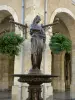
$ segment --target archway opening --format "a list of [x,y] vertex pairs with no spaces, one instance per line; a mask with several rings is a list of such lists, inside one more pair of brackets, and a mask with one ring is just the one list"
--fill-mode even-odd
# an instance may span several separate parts
[[[72,58],[71,54],[72,53],[68,54],[64,52],[60,53],[59,55],[55,54],[52,53],[52,74],[60,76],[56,79],[53,79],[52,84],[54,92],[55,91],[63,91],[70,90],[71,80],[71,73],[72,65],[71,67]],[[71,34],[72,35],[74,31],[72,31],[72,30],[74,26],[73,27],[74,19],[67,13],[63,12],[59,12],[59,14],[58,12],[54,18],[54,19],[53,23],[56,19],[57,17],[59,20],[59,24],[56,25],[52,27],[52,33],[61,33],[68,37],[68,38],[72,40]],[[66,58],[69,56],[69,59]]]
[[[14,74],[14,61],[15,57],[9,56],[2,54],[0,54],[0,91],[11,91],[12,89],[13,81],[14,81],[12,76],[10,75]],[[0,36],[2,34],[6,34],[4,33],[12,31],[14,32],[15,31],[15,27],[16,26],[12,25],[11,24],[9,21],[11,17],[13,21],[14,19],[10,13],[8,11],[4,10],[0,10]]]
[[65,89],[66,91],[70,90],[71,78],[72,74],[71,76],[71,54],[67,53],[65,53],[64,61],[65,59],[64,64],[65,62],[64,67],[64,75],[65,73],[64,77],[65,75],[65,81],[64,79],[65,83]]

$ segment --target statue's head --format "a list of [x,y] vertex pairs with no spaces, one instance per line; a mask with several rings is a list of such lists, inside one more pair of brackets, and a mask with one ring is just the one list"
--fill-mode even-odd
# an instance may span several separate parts
[[39,23],[41,20],[40,16],[38,15],[34,18],[33,23],[36,24],[34,23]]

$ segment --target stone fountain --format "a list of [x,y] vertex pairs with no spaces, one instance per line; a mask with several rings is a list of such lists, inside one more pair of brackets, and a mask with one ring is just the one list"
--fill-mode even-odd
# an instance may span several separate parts
[[24,83],[28,83],[29,85],[28,90],[29,94],[27,99],[25,100],[43,100],[43,98],[41,96],[41,92],[42,92],[41,88],[41,84],[46,83],[48,83],[52,81],[52,77],[53,78],[58,76],[44,74],[41,72],[40,67],[42,59],[42,53],[44,49],[46,37],[44,30],[44,28],[49,26],[51,25],[45,25],[45,26],[37,24],[39,23],[41,19],[40,20],[40,16],[37,15],[34,19],[32,24],[31,25],[30,31],[31,39],[31,56],[32,68],[30,69],[28,74],[16,74],[12,75],[15,77],[19,77],[18,81]]

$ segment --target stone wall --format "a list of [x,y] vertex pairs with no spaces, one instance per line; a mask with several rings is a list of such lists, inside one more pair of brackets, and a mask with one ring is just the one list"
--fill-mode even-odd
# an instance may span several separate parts
[[13,77],[10,76],[13,74],[14,70],[14,64],[13,66],[14,62],[14,61],[13,57],[8,56],[6,55],[0,54],[0,90],[11,90],[12,84],[13,86]]

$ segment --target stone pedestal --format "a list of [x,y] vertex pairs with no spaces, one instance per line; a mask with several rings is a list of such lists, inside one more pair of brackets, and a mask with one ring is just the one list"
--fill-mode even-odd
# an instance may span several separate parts
[[[42,89],[41,84],[43,84],[43,83],[50,83],[52,81],[52,78],[57,77],[57,76],[54,76],[54,75],[42,74],[38,68],[35,69],[32,69],[30,70],[29,74],[15,74],[13,75],[14,77],[19,77],[18,81],[22,83],[28,83],[29,84],[28,91],[29,92],[28,98],[26,100],[43,100],[41,96],[41,89]],[[35,71],[37,72],[35,73]],[[37,70],[37,71],[36,70]],[[35,74],[34,73],[35,73]]]
[[41,86],[39,85],[32,85],[28,87],[29,96],[28,97],[26,100],[43,100],[43,98],[41,98]]

